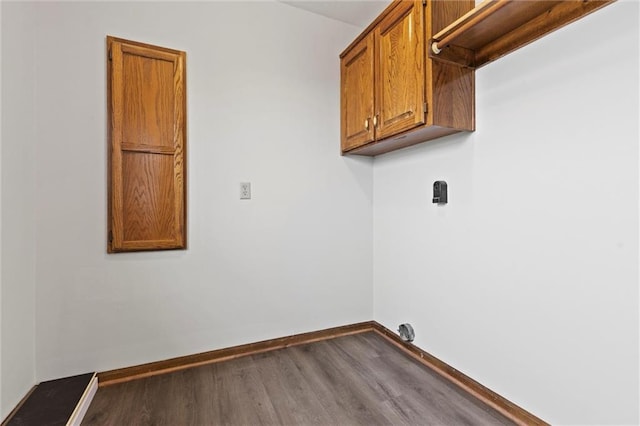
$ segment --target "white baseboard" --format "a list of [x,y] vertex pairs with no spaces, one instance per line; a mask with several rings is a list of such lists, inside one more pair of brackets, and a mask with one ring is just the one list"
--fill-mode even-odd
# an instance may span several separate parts
[[95,373],[94,374],[86,389],[67,423],[66,426],[80,426],[81,423],[97,391],[98,387],[98,379]]

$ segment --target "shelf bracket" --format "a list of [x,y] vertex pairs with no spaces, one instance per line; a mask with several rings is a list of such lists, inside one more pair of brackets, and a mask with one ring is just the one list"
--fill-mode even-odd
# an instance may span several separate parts
[[432,39],[429,42],[432,47],[429,51],[429,57],[444,62],[449,63],[468,68],[476,68],[475,53],[473,50],[458,46],[450,45],[436,52],[434,48],[437,48],[436,41]]

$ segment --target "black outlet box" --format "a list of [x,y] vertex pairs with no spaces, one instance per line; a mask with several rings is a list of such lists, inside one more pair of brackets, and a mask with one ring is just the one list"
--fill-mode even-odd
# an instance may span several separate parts
[[436,181],[433,185],[433,197],[432,202],[439,204],[445,204],[448,202],[447,189],[447,183],[444,181]]

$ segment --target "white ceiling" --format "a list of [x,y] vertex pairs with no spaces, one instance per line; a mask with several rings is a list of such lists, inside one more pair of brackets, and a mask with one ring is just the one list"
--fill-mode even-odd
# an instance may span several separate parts
[[321,15],[363,28],[369,25],[380,13],[384,8],[390,4],[389,0],[384,1],[376,0],[331,0],[327,1],[309,0],[297,0],[289,1],[281,0],[283,3]]

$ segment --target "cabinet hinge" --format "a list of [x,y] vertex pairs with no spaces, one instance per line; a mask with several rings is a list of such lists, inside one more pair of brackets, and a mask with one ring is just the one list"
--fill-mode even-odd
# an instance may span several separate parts
[[424,102],[423,104],[423,108],[424,114],[427,114],[428,112],[428,106],[427,102]]
[[112,50],[109,50],[108,55],[109,62],[110,61],[112,61]]
[[109,231],[108,236],[109,243],[111,243],[113,240],[113,232],[111,231]]

